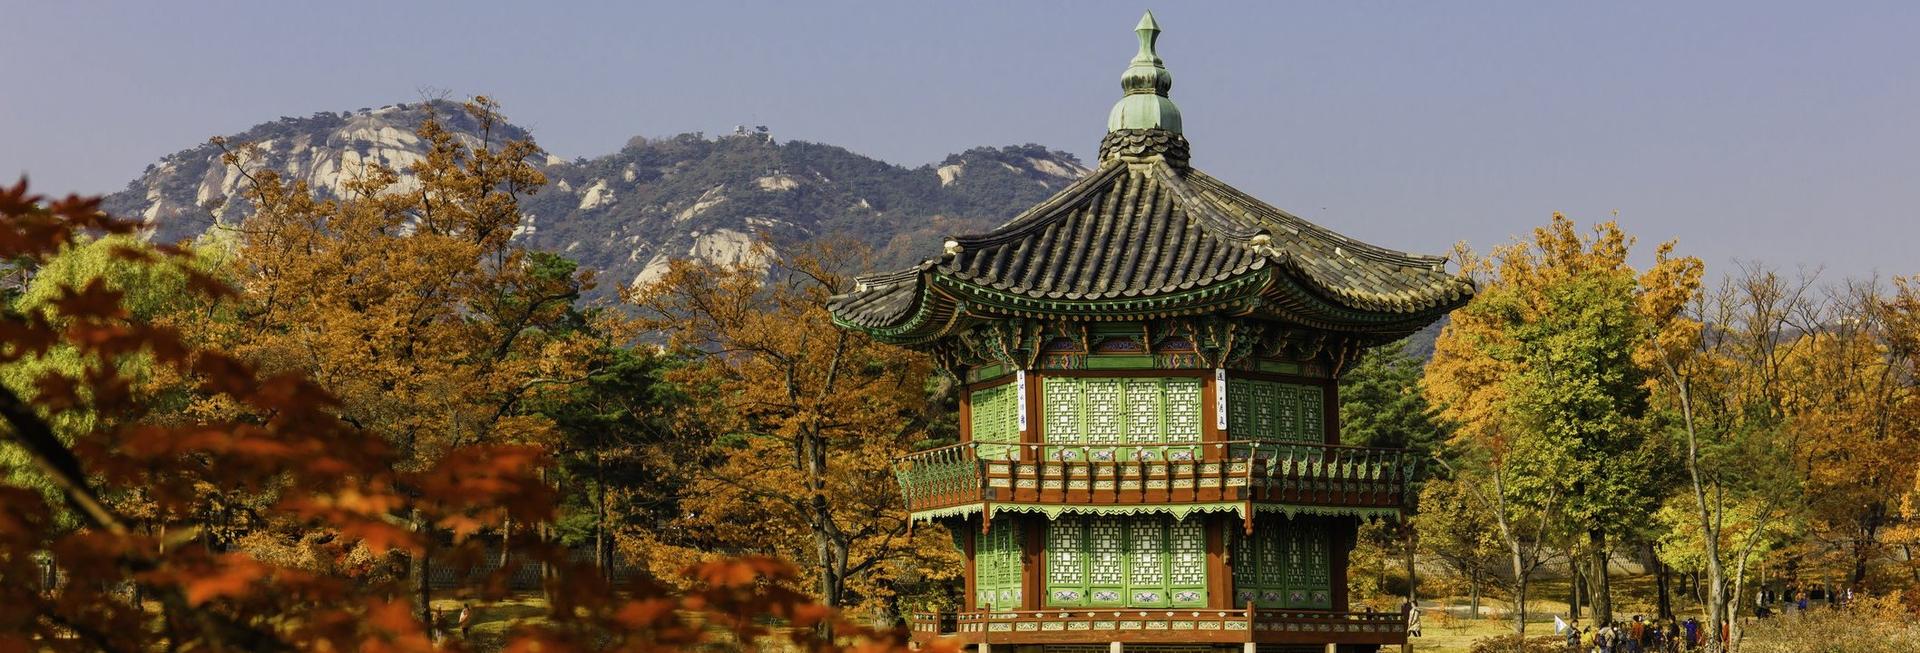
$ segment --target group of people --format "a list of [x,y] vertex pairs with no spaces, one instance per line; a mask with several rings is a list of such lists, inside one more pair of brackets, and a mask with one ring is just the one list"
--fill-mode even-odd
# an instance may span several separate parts
[[1675,653],[1694,650],[1703,645],[1705,636],[1702,625],[1697,619],[1690,617],[1683,621],[1649,621],[1641,615],[1634,615],[1629,622],[1615,622],[1582,628],[1576,619],[1564,629],[1568,651],[1575,653]]

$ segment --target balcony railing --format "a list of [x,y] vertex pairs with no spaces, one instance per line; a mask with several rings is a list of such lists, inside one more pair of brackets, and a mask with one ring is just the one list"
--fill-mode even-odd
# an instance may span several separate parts
[[1033,503],[1165,503],[1239,501],[1247,500],[1321,506],[1398,507],[1404,504],[1415,461],[1402,450],[1277,441],[1230,441],[1200,444],[1145,447],[1044,445],[969,442],[911,454],[896,461],[895,470],[911,511],[931,510],[987,501]]
[[1094,643],[1114,641],[1149,643],[1239,643],[1250,642],[1292,644],[1402,644],[1407,638],[1405,613],[1344,612],[1242,608],[1238,609],[1141,609],[1004,611],[1000,610],[951,613],[915,613],[911,626],[915,640],[923,644],[947,636],[963,643]]

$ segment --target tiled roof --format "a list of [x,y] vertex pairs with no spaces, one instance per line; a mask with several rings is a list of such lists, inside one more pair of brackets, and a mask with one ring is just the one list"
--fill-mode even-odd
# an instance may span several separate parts
[[841,323],[868,329],[899,328],[910,321],[948,320],[953,312],[952,299],[925,290],[931,282],[960,291],[979,290],[1051,309],[1031,311],[1069,317],[1097,317],[1105,304],[1188,294],[1256,274],[1281,274],[1348,318],[1389,321],[1429,314],[1435,317],[1471,297],[1471,284],[1445,270],[1443,258],[1402,253],[1354,241],[1253,198],[1167,154],[1184,154],[1185,140],[1172,133],[1170,143],[1143,142],[1157,153],[1137,152],[1142,144],[1115,143],[1115,152],[1093,173],[989,233],[949,239],[941,257],[899,272],[862,278],[856,291],[835,298],[829,306]]

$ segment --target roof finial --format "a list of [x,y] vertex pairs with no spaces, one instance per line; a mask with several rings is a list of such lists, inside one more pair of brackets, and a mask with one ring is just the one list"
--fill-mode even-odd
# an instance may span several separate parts
[[1172,82],[1171,75],[1156,52],[1157,39],[1161,30],[1149,10],[1143,16],[1135,29],[1139,42],[1139,50],[1122,76],[1123,97],[1111,110],[1109,120],[1109,132],[1127,129],[1158,129],[1177,133],[1182,131],[1180,112],[1167,96]]

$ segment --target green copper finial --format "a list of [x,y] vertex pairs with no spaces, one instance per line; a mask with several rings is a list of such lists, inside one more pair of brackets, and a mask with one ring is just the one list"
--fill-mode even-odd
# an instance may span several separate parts
[[1147,10],[1136,26],[1135,30],[1140,43],[1140,49],[1132,63],[1137,64],[1146,64],[1159,66],[1162,62],[1154,51],[1155,43],[1161,31],[1151,12]]
[[1128,129],[1158,129],[1177,133],[1181,131],[1181,119],[1178,109],[1167,96],[1172,84],[1171,74],[1164,66],[1156,51],[1157,39],[1161,31],[1150,11],[1145,13],[1135,28],[1139,43],[1139,50],[1122,77],[1123,98],[1112,108],[1109,119],[1109,131]]

